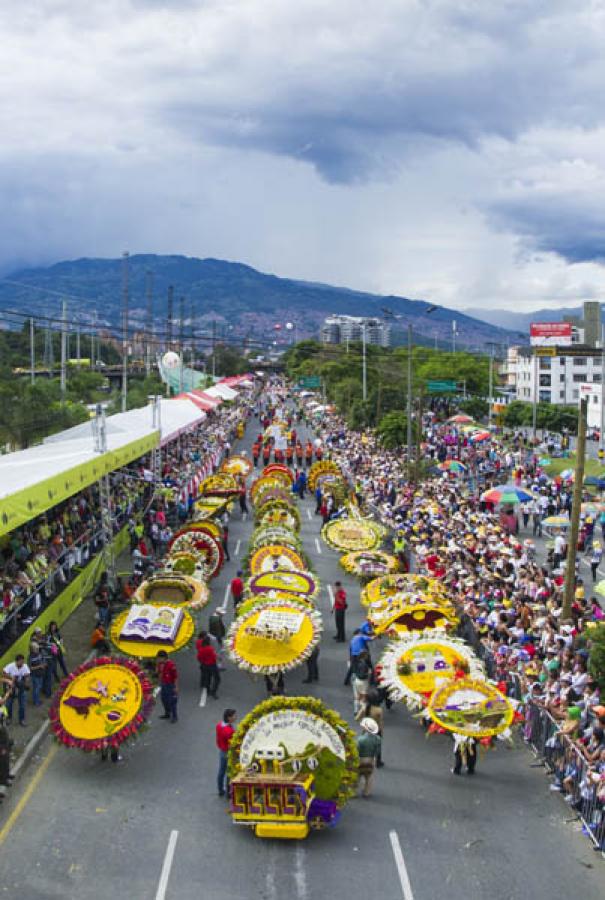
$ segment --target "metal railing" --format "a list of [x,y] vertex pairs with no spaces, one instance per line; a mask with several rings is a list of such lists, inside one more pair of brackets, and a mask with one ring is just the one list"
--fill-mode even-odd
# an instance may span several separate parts
[[560,725],[543,706],[529,700],[525,707],[524,740],[554,778],[554,786],[562,795],[576,818],[582,822],[583,832],[601,852],[605,850],[605,779],[584,756],[579,748],[569,736],[561,733]]

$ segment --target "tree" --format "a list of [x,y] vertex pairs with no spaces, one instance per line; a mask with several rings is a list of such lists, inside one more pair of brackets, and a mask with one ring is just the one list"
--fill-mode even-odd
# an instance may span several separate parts
[[602,697],[605,690],[605,624],[601,624],[590,631],[590,651],[588,668],[590,674],[598,683]]
[[387,449],[393,449],[407,444],[407,416],[402,412],[392,411],[383,416],[378,426],[377,431],[383,445]]
[[459,405],[460,411],[470,416],[474,419],[478,421],[487,416],[489,411],[489,405],[487,401],[479,397],[473,397],[466,400],[462,400]]

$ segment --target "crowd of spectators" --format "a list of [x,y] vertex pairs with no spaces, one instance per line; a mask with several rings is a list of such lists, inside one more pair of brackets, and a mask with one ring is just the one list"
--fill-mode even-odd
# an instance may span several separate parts
[[[590,802],[592,838],[602,848],[605,844],[605,702],[600,698],[599,681],[589,670],[592,629],[605,617],[596,596],[591,596],[581,566],[584,561],[596,577],[600,547],[595,535],[599,526],[605,530],[605,517],[589,508],[583,515],[570,620],[562,619],[567,545],[566,532],[542,528],[545,517],[571,510],[571,483],[547,478],[539,463],[539,450],[515,434],[504,443],[492,439],[476,446],[453,426],[426,419],[421,453],[428,466],[456,457],[467,467],[460,475],[433,470],[417,486],[409,482],[405,453],[384,450],[373,432],[351,432],[339,416],[322,416],[321,435],[328,453],[346,472],[361,503],[391,527],[395,545],[405,543],[412,566],[446,583],[460,614],[463,633],[486,663],[487,673],[510,695],[524,704],[528,719],[553,722],[547,733],[552,747],[573,748],[559,759],[553,790],[564,792],[569,803],[581,811]],[[536,495],[529,503],[506,510],[480,500],[484,489],[510,481]]]

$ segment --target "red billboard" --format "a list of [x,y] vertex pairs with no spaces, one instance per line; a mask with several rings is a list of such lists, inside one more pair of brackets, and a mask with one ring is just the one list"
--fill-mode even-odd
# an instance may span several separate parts
[[530,343],[534,346],[566,346],[572,343],[572,327],[571,323],[561,322],[539,322],[530,324]]

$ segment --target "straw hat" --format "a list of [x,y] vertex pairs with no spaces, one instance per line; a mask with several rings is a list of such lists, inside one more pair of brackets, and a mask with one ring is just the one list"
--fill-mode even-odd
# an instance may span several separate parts
[[366,717],[361,720],[360,726],[363,730],[369,733],[374,735],[378,734],[379,729],[378,725],[375,720],[369,717]]

